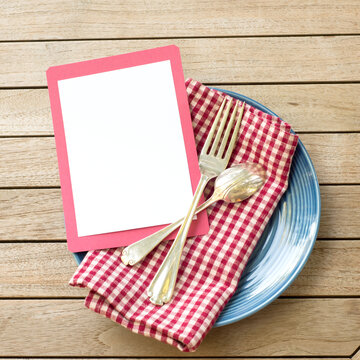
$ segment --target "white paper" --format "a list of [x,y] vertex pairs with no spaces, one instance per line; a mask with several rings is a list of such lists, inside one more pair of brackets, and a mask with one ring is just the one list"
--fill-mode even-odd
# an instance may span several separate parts
[[192,198],[192,190],[170,62],[169,60],[150,64],[58,81],[74,202],[78,236],[92,235],[170,223],[185,215]]

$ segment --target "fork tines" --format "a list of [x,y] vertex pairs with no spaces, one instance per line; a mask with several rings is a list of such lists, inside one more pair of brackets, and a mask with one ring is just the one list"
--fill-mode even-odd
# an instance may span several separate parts
[[[201,154],[206,154],[214,156],[218,158],[223,158],[228,160],[230,158],[233,147],[237,138],[241,122],[244,109],[245,102],[243,102],[238,119],[232,134],[229,144],[228,143],[228,139],[232,130],[235,119],[236,114],[238,110],[238,102],[237,100],[229,121],[226,127],[225,132],[224,130],[227,120],[232,104],[232,100],[225,98],[222,103],[219,109],[214,121],[201,152]],[[226,102],[227,104],[225,111],[224,110]],[[213,138],[216,131],[215,140]],[[228,144],[228,147],[225,146]]]

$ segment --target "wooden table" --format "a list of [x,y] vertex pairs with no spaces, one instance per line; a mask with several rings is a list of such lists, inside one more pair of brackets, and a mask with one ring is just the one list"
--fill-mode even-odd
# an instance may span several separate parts
[[[360,0],[314,0],[198,1],[90,0],[11,1],[0,1],[0,222],[0,357],[66,358],[136,357],[276,357],[347,358],[360,359],[360,123]],[[67,282],[77,266],[66,247],[57,165],[45,75],[48,66],[123,53],[168,44],[177,44],[181,50],[185,74],[206,83],[245,94],[266,105],[292,124],[311,155],[319,177],[322,199],[322,216],[318,239],[307,265],[293,285],[275,302],[253,316],[235,324],[212,330],[196,353],[184,354],[168,346],[132,333],[84,308],[83,303],[85,291],[68,287]]]

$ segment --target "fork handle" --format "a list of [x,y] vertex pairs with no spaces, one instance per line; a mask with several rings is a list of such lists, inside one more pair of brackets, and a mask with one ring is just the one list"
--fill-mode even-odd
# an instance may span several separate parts
[[[183,223],[184,219],[183,217],[175,222],[152,234],[147,237],[140,240],[124,248],[122,252],[121,259],[124,264],[132,266],[136,264],[146,257],[150,252]],[[205,209],[216,201],[218,199],[213,196],[205,202],[196,208],[195,214],[197,214]]]
[[156,305],[162,305],[170,301],[174,291],[178,271],[183,248],[186,241],[188,232],[196,210],[197,205],[204,190],[210,178],[202,174],[193,198],[191,205],[182,225],[168,253],[153,279],[148,289],[147,293],[152,303]]

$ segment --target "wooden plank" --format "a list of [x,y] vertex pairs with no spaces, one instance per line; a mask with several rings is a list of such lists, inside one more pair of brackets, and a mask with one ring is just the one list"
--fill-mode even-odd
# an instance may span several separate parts
[[[34,297],[66,297],[85,296],[87,292],[85,289],[75,288],[68,286],[68,282],[76,268],[76,264],[65,243],[47,243],[0,243],[0,262],[2,269],[0,273],[0,297],[8,298],[13,297],[21,298]],[[307,264],[296,280],[283,295],[288,296],[360,296],[360,270],[358,266],[360,255],[360,242],[356,240],[326,240],[317,242]]]
[[86,289],[75,288],[68,285],[69,280],[75,271],[77,266],[72,254],[68,251],[66,243],[0,243],[0,262],[1,266],[0,277],[0,297],[8,298],[13,297],[23,298],[30,297],[68,297],[85,296],[87,293]]
[[360,182],[360,160],[358,155],[360,152],[360,134],[303,134],[299,136],[308,151],[317,173],[319,183],[327,183],[348,184]]
[[39,135],[53,135],[53,130],[49,99],[47,89],[34,89],[30,90],[0,90],[0,136]]
[[[57,162],[54,137],[48,138],[0,138],[0,145],[1,160],[0,165],[0,187],[10,187],[59,186],[59,182]],[[354,134],[302,134],[300,138],[309,152],[317,172],[320,183],[333,184],[360,183],[360,163],[358,155],[360,152],[360,133]]]
[[360,227],[357,225],[360,224],[360,209],[358,205],[360,202],[360,186],[320,186],[321,198],[321,216],[320,227],[318,235],[319,238],[360,238]]
[[[53,240],[61,240],[65,239],[64,223],[60,189],[16,189],[12,190],[0,190],[0,241]],[[333,238],[337,239],[360,238],[360,210],[358,206],[360,202],[360,186],[321,186],[322,210],[320,227],[319,232],[319,238],[329,239]]]
[[354,36],[334,36],[330,37],[293,37],[285,38],[281,37],[263,38],[210,38],[188,39],[136,40],[86,41],[6,43],[0,43],[0,87],[46,86],[45,72],[49,66],[125,53],[138,50],[173,44],[178,45],[181,51],[185,77],[189,76],[206,83],[256,83],[283,82],[354,81],[359,80],[360,66],[358,59],[360,55],[360,37]]
[[10,187],[17,186],[60,186],[54,137],[49,138],[4,138],[0,139],[0,151],[1,155],[0,170],[0,186],[5,187],[8,183]]
[[360,270],[359,266],[360,250],[360,242],[357,240],[324,240],[317,241],[309,259],[306,265],[292,285],[285,291],[284,296],[360,296]]
[[349,131],[360,131],[359,105],[360,91],[360,84],[312,84],[310,85],[261,85],[251,86],[247,85],[225,86],[220,87],[245,95],[263,104],[292,125],[293,129],[297,132],[312,131],[310,132]]
[[159,0],[148,3],[140,0],[132,1],[128,0],[117,3],[110,0],[90,2],[68,0],[64,1],[57,0],[48,2],[34,0],[23,3],[19,1],[5,2],[1,5],[0,28],[1,40],[73,39],[90,38],[139,38],[178,36],[259,35],[288,34],[323,34],[358,33],[360,24],[357,16],[360,10],[359,4],[356,0],[341,1],[341,12],[337,3],[329,0],[314,1],[308,0],[302,2],[281,0],[275,1],[257,0],[245,4],[227,1],[218,4],[208,0],[194,2],[190,0],[178,1]]
[[0,190],[0,239],[5,240],[41,240],[66,239],[64,224],[64,220],[60,190],[58,189],[36,189],[32,190]]
[[[360,84],[313,84],[311,85],[238,85],[234,86],[220,85],[221,88],[240,93],[256,100],[265,105],[291,124],[296,132],[309,131],[316,132],[343,131],[360,131],[359,103],[360,93]],[[47,89],[29,89],[27,90],[0,90],[0,136],[39,135],[53,135],[53,130]]]
[[[349,356],[358,346],[360,339],[360,299],[280,299],[253,316],[231,325],[214,329],[209,334],[196,353],[180,355],[191,357],[249,356]],[[0,334],[2,356],[22,357],[53,356],[128,356],[135,357],[180,356],[178,350],[155,340],[134,334],[118,325],[84,308],[82,300],[38,300],[1,300],[0,322],[3,328]]]

